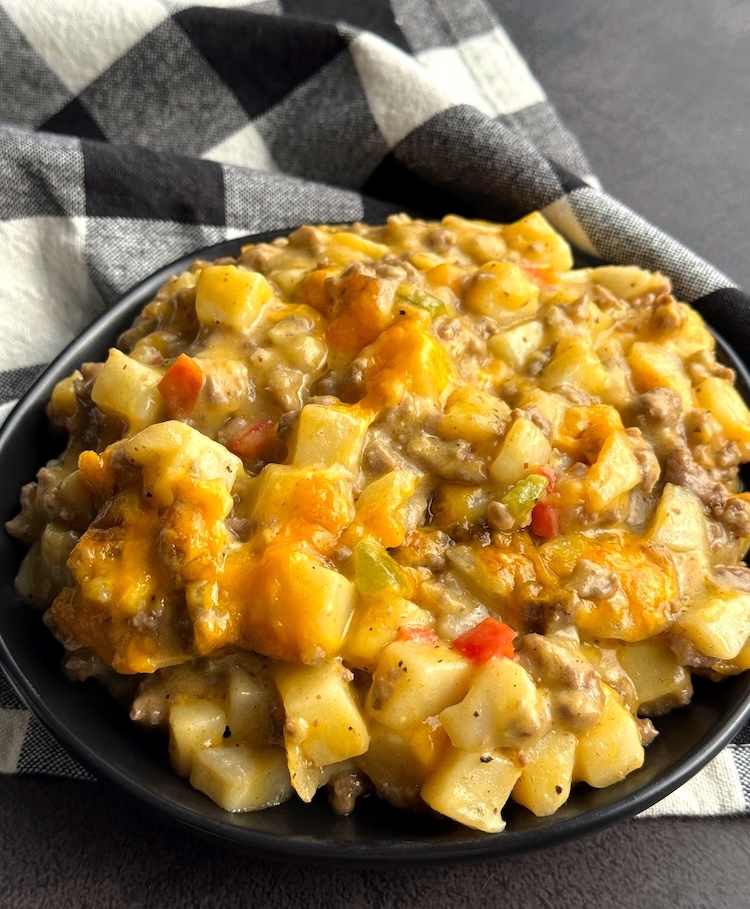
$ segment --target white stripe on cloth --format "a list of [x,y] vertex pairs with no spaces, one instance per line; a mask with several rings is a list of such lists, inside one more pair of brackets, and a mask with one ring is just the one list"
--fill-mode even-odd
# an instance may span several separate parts
[[416,56],[435,78],[453,85],[456,93],[490,116],[509,114],[546,100],[545,93],[503,30],[496,28],[492,32],[463,41],[454,47],[444,47],[424,51]]
[[25,741],[30,720],[30,712],[24,709],[0,709],[0,741],[3,745],[0,749],[0,773],[10,774],[17,772],[18,759]]
[[66,15],[60,16],[60,0],[4,0],[3,6],[35,50],[72,93],[78,93],[105,71],[111,64],[168,17],[168,12],[164,5],[156,0],[65,0]]
[[730,746],[721,752],[697,774],[671,794],[642,813],[641,817],[690,815],[691,816],[729,815],[741,813],[747,809],[737,766],[733,756],[734,746]]

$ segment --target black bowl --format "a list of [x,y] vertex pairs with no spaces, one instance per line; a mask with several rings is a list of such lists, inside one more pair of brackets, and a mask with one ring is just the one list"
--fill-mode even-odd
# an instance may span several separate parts
[[[25,548],[0,532],[0,662],[20,696],[48,729],[93,773],[114,782],[165,819],[215,841],[271,858],[362,865],[421,864],[487,860],[529,849],[540,848],[599,829],[646,809],[694,775],[736,735],[750,714],[750,672],[717,684],[698,679],[691,704],[658,720],[659,737],[647,748],[645,764],[622,782],[602,790],[575,786],[567,803],[551,818],[538,818],[510,802],[506,808],[507,830],[495,835],[478,833],[450,821],[407,815],[372,797],[361,800],[348,818],[335,817],[320,796],[308,806],[297,800],[261,812],[236,815],[225,812],[173,773],[168,764],[165,737],[139,729],[98,683],[68,681],[60,671],[61,649],[41,623],[40,614],[20,600],[13,583]],[[221,243],[173,263],[140,284],[75,340],[37,380],[0,429],[0,521],[17,513],[19,490],[45,461],[58,454],[63,442],[50,436],[44,409],[55,383],[87,360],[104,360],[108,349],[168,276],[187,267],[194,259],[236,254],[243,242],[272,239],[286,230]],[[721,341],[724,359],[737,370],[740,392],[750,401],[750,380],[740,359]]]

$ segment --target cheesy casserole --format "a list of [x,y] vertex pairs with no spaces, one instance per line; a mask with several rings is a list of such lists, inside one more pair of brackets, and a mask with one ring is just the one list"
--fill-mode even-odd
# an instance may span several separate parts
[[68,447],[22,491],[22,510],[7,529],[30,547],[16,582],[65,648],[65,670],[75,678],[97,677],[127,693],[133,720],[167,730],[175,770],[229,811],[256,810],[327,787],[335,810],[346,814],[370,790],[403,809],[432,810],[483,832],[503,830],[502,808],[509,798],[541,816],[558,810],[576,783],[607,787],[640,766],[658,715],[689,702],[693,672],[716,678],[750,668],[750,572],[742,563],[750,536],[750,498],[739,488],[738,465],[750,458],[750,416],[698,312],[673,297],[668,278],[633,267],[574,267],[569,246],[538,213],[506,226],[448,216],[437,224],[393,215],[384,226],[304,226],[285,238],[244,247],[239,258],[197,263],[165,284],[102,363],[88,363],[57,386],[48,407],[52,426],[68,433]]

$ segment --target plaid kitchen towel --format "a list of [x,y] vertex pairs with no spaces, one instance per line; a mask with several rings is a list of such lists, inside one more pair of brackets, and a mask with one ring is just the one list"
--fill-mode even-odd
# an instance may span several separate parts
[[[506,221],[540,208],[580,251],[617,263],[635,262],[673,277],[676,295],[695,304],[717,330],[750,347],[747,300],[728,278],[600,190],[574,137],[561,124],[538,83],[483,0],[373,0],[361,4],[337,0],[206,0],[200,6],[177,0],[0,0],[0,249],[0,422],[40,369],[92,319],[153,270],[202,246],[250,233],[318,221],[381,220],[389,212],[405,209],[436,216],[449,212]],[[648,813],[741,813],[750,810],[750,737],[746,731],[690,783]],[[0,771],[89,775],[68,756],[0,679]]]

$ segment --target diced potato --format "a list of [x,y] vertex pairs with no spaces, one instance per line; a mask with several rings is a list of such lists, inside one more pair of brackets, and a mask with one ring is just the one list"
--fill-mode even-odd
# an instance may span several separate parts
[[558,433],[563,419],[567,403],[560,395],[548,392],[540,388],[531,388],[523,394],[519,403],[519,407],[524,407],[531,405],[537,407],[542,416],[549,422],[554,440]]
[[708,559],[708,540],[707,519],[702,504],[692,492],[684,487],[668,483],[664,487],[663,493],[655,511],[654,522],[649,532],[649,538],[655,542],[660,543],[677,552],[698,552]]
[[243,812],[259,810],[285,802],[293,794],[283,749],[271,746],[259,747],[242,743],[234,745],[225,744],[207,748],[198,752],[194,759],[190,776],[190,785],[204,793],[225,810],[231,812]]
[[447,734],[438,723],[426,721],[414,730],[401,733],[374,722],[369,723],[370,743],[368,751],[356,759],[356,763],[370,778],[381,796],[402,807],[412,808],[419,806],[419,792],[426,775],[434,769],[448,744]]
[[502,324],[507,324],[506,314],[522,311],[532,316],[538,307],[539,290],[526,276],[521,268],[513,263],[501,261],[486,262],[476,274],[468,281],[464,294],[463,301],[467,310],[475,314],[496,319]]
[[238,740],[258,746],[267,744],[273,732],[271,716],[276,702],[269,682],[264,676],[257,675],[240,666],[234,666],[228,674],[226,701],[227,719],[233,743]]
[[520,418],[514,421],[504,439],[498,454],[490,466],[490,474],[492,481],[504,490],[511,486],[540,466],[548,463],[551,451],[551,446],[546,436],[531,420]]
[[695,397],[699,406],[711,412],[721,425],[728,440],[744,444],[750,443],[750,411],[735,388],[723,378],[711,376],[702,381],[695,389]]
[[642,481],[642,474],[637,460],[623,431],[616,430],[607,437],[595,462],[589,470],[586,479],[586,493],[593,510],[598,512],[604,510],[618,498],[637,486]]
[[348,261],[352,259],[351,252],[360,254],[357,258],[365,257],[375,259],[382,258],[390,253],[389,247],[348,231],[339,231],[332,234],[327,252],[329,257],[334,261],[341,259]]
[[163,376],[159,370],[139,362],[120,351],[113,348],[94,382],[91,393],[92,400],[106,414],[119,417],[127,422],[129,435],[135,433],[165,418],[167,414],[166,405],[157,387]]
[[152,496],[155,504],[165,507],[173,504],[176,484],[185,477],[193,477],[207,481],[218,481],[219,487],[224,490],[227,500],[226,513],[231,509],[232,501],[229,492],[242,465],[240,459],[219,444],[181,421],[167,421],[147,427],[123,443],[124,452],[129,462],[142,466],[144,490]]
[[737,591],[705,596],[695,600],[675,621],[674,631],[687,639],[699,653],[707,657],[723,660],[731,660],[738,655],[750,634],[750,594]]
[[359,470],[363,445],[369,424],[369,420],[351,409],[337,408],[315,404],[306,404],[300,412],[296,435],[293,447],[292,463],[296,467],[324,468],[339,465],[354,473]]
[[528,743],[542,732],[549,721],[549,707],[546,699],[526,670],[511,658],[493,658],[484,663],[477,671],[467,694],[461,702],[447,708],[438,715],[454,745],[465,750],[504,748],[518,748]]
[[644,752],[639,731],[634,718],[623,705],[619,698],[609,686],[603,685],[604,699],[604,709],[598,720],[578,737],[573,775],[574,781],[583,781],[596,788],[603,788],[621,780],[644,763]]
[[298,746],[305,757],[318,766],[325,766],[362,754],[368,747],[369,737],[366,725],[351,685],[351,673],[338,661],[311,667],[296,666],[291,664],[275,664],[270,671],[282,697],[285,714],[284,736],[287,747]]
[[221,327],[240,332],[246,331],[253,327],[259,316],[263,306],[272,296],[272,289],[265,277],[258,273],[231,264],[205,266],[198,277],[195,306],[199,321],[207,327]]
[[457,527],[464,527],[480,521],[485,517],[489,503],[496,497],[494,491],[486,486],[468,486],[464,484],[447,482],[441,482],[436,490],[431,503],[431,509],[435,526],[449,533]]
[[350,665],[356,668],[371,672],[375,669],[381,652],[390,643],[395,640],[399,626],[410,625],[428,628],[433,625],[433,618],[431,614],[408,599],[401,597],[386,597],[384,598],[362,598],[356,608],[353,619],[342,648],[342,657]]
[[241,610],[242,640],[247,648],[274,658],[299,663],[314,664],[336,655],[339,651],[353,612],[355,597],[354,587],[346,577],[328,566],[323,558],[293,540],[278,538],[257,554],[253,554],[251,565],[241,561],[236,567],[236,574],[228,579],[227,589],[235,602],[251,604]]
[[467,386],[461,386],[450,395],[444,413],[438,420],[438,435],[449,440],[462,439],[474,444],[490,443],[501,434],[510,412],[509,406],[499,398],[485,391]]
[[503,235],[510,248],[520,253],[526,260],[555,271],[567,271],[573,268],[573,258],[570,246],[561,234],[557,232],[540,212],[534,212],[503,228]]
[[310,538],[315,527],[335,537],[349,524],[354,516],[353,481],[350,473],[339,466],[327,468],[302,467],[268,463],[260,475],[252,516],[265,540],[272,539],[282,527],[289,528],[290,524],[311,528],[307,533],[300,533],[301,538]]
[[629,301],[646,294],[660,290],[666,281],[660,273],[653,273],[634,266],[625,266],[607,265],[591,269],[590,276],[592,282],[604,286],[616,296]]
[[682,358],[677,354],[656,343],[644,342],[634,342],[627,357],[631,372],[633,382],[637,390],[642,392],[661,387],[669,387],[680,395],[684,410],[691,410],[694,406],[692,384],[685,370]]
[[577,743],[576,736],[571,732],[553,728],[525,753],[526,761],[521,774],[512,791],[512,798],[518,803],[526,807],[539,817],[551,815],[568,800],[570,792]]
[[348,530],[344,542],[348,545],[363,536],[370,536],[383,546],[389,549],[403,544],[407,532],[411,527],[409,503],[416,491],[421,475],[412,470],[404,468],[391,471],[368,484],[361,493],[356,503],[356,513],[353,525]]
[[577,337],[569,337],[561,340],[557,345],[554,356],[544,369],[541,376],[541,385],[545,390],[552,391],[561,385],[570,385],[579,390],[594,396],[599,396],[606,387],[607,377],[605,369],[590,344]]
[[618,659],[623,668],[635,685],[638,709],[642,714],[650,716],[660,715],[687,703],[692,695],[692,688],[690,672],[679,664],[673,650],[662,637],[621,646],[617,650]]
[[488,345],[492,354],[500,358],[518,372],[522,372],[526,367],[532,354],[540,348],[544,339],[544,327],[540,321],[530,321],[493,335],[490,339]]
[[676,330],[671,331],[663,341],[671,348],[677,351],[683,358],[687,358],[699,351],[712,351],[715,347],[715,341],[713,336],[707,328],[703,319],[699,313],[688,305],[679,303],[678,305],[682,323]]
[[501,832],[505,826],[501,812],[521,773],[521,766],[515,759],[501,752],[464,751],[453,747],[449,747],[434,770],[423,784],[421,792],[423,800],[436,811],[469,827],[491,833]]
[[474,671],[472,665],[462,656],[445,644],[430,645],[414,641],[396,641],[385,648],[373,676],[373,682],[367,700],[367,714],[386,726],[399,731],[413,729],[427,718],[436,715],[445,708],[460,701],[466,694]]
[[170,742],[169,747],[170,757],[176,772],[182,776],[189,776],[197,753],[204,749],[218,745],[222,742],[227,725],[227,719],[223,707],[217,702],[203,698],[187,698],[171,705],[169,716]]
[[299,286],[312,269],[309,267],[291,267],[273,270],[272,272],[268,275],[284,296],[291,299]]

